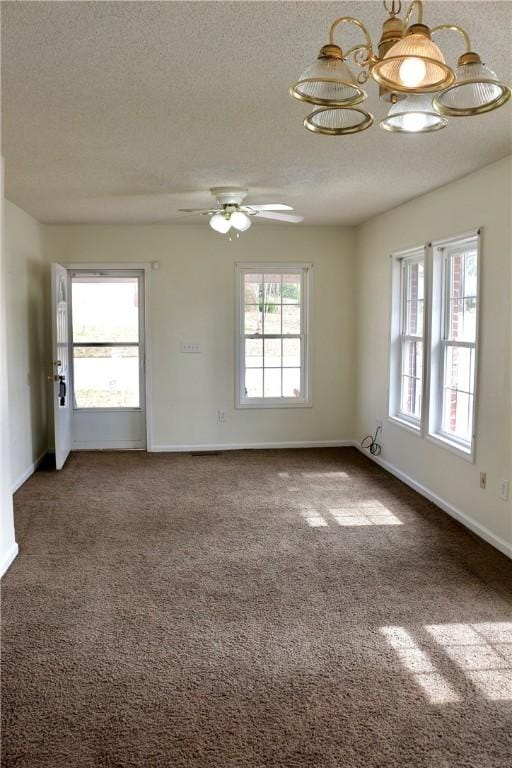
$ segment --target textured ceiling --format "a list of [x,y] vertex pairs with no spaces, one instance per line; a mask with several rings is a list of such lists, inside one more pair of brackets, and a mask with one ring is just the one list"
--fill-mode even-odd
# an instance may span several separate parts
[[[215,185],[249,186],[251,202],[280,201],[293,205],[311,224],[354,224],[511,153],[511,105],[484,116],[452,120],[446,130],[421,137],[390,134],[376,126],[356,136],[335,137],[312,135],[301,126],[308,106],[291,99],[286,90],[326,42],[329,23],[339,15],[356,15],[367,22],[376,43],[385,12],[380,2],[277,2],[2,2],[2,119],[7,197],[44,222],[132,222],[183,221],[176,209],[210,203],[208,188]],[[425,19],[431,26],[450,21],[468,29],[475,49],[502,78],[511,81],[512,2],[426,1]],[[451,65],[462,50],[459,36],[447,32],[441,43]],[[376,97],[377,87],[370,83],[368,106],[378,122],[386,110]],[[343,33],[341,42],[353,44],[352,32]]]

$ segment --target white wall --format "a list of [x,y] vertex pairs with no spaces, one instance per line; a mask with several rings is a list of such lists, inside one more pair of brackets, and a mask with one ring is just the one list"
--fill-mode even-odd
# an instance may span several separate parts
[[[150,356],[152,369],[151,428],[153,446],[160,449],[181,446],[246,445],[340,441],[353,438],[354,368],[354,233],[352,229],[280,225],[255,225],[237,241],[230,242],[203,223],[196,225],[76,225],[44,227],[47,262],[160,262],[160,271],[150,272],[149,322]],[[234,263],[243,260],[314,262],[313,319],[313,408],[235,410],[234,337]],[[202,353],[198,355],[180,355],[180,340],[195,341],[201,343]],[[226,423],[217,422],[217,409],[226,410]]]
[[[467,517],[476,529],[487,529],[492,540],[512,555],[512,506],[497,496],[501,479],[510,479],[511,461],[510,305],[511,301],[511,186],[512,162],[510,157],[375,218],[360,226],[357,231],[357,406],[356,435],[360,437],[375,429],[376,419],[387,417],[388,401],[390,305],[390,254],[401,249],[473,230],[482,225],[479,392],[478,399],[476,460],[473,464],[387,421],[384,425],[382,458],[396,469],[415,480]],[[487,491],[479,490],[479,471],[487,471]]]
[[0,221],[1,225],[0,240],[0,380],[1,384],[0,393],[0,576],[4,573],[16,555],[18,548],[15,538],[12,500],[10,446],[8,394],[7,377],[8,371],[6,342],[7,338],[6,317],[7,319],[5,299],[7,294],[5,276],[5,224],[4,183],[4,163],[2,157],[0,165]]
[[46,379],[48,364],[45,348],[45,317],[46,313],[44,290],[46,274],[41,225],[28,214],[6,200],[5,207],[5,256],[7,351],[9,407],[11,443],[11,478],[13,487],[17,488],[32,472],[37,461],[47,450],[48,443],[46,413],[47,384]]

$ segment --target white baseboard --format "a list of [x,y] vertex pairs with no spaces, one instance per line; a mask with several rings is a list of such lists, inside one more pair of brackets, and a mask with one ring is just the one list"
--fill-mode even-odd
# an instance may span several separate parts
[[2,558],[0,562],[0,577],[2,577],[8,569],[18,554],[19,548],[17,543],[14,542]]
[[154,452],[191,452],[214,451],[250,450],[257,449],[284,449],[307,448],[338,447],[350,447],[354,444],[352,440],[327,440],[325,441],[300,441],[278,442],[252,443],[232,443],[177,445],[178,444],[155,445],[151,446],[147,451]]
[[14,481],[12,485],[12,493],[14,494],[28,479],[36,470],[39,465],[48,451],[45,449],[36,459],[36,460],[27,467]]
[[451,504],[440,497],[432,491],[415,480],[381,457],[371,455],[368,451],[362,449],[358,442],[353,442],[353,444],[363,455],[372,460],[384,469],[399,479],[414,490],[432,502],[453,518],[459,522],[481,538],[507,556],[512,559],[512,545],[469,517]]

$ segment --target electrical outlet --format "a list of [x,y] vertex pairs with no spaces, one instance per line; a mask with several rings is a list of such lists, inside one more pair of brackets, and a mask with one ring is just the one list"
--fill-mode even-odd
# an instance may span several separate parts
[[180,347],[181,353],[195,354],[199,354],[201,352],[199,343],[190,342],[186,342],[182,341]]
[[224,423],[226,420],[226,414],[224,410],[218,410],[217,412],[218,422],[220,423]]
[[484,490],[486,489],[486,485],[487,477],[486,472],[480,472],[480,488]]
[[499,494],[500,498],[506,501],[508,500],[509,490],[509,481],[507,480],[502,480],[500,483],[500,487]]

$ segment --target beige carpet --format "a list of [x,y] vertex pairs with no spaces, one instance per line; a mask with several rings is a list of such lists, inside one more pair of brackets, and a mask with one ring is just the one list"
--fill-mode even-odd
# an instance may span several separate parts
[[512,563],[352,449],[232,452],[210,457],[135,453],[75,453],[62,473],[40,471],[16,494],[16,525],[21,554],[3,580],[3,755],[3,768],[305,768],[510,768],[512,761]]

